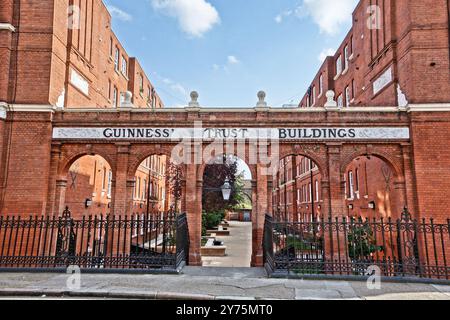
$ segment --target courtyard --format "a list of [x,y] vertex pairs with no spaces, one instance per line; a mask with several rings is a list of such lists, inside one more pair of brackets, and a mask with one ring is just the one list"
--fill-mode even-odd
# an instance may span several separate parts
[[250,267],[251,256],[252,252],[252,222],[246,222],[230,221],[229,224],[230,236],[222,237],[217,237],[217,241],[223,241],[225,246],[227,247],[225,257],[202,257],[203,267],[241,268]]

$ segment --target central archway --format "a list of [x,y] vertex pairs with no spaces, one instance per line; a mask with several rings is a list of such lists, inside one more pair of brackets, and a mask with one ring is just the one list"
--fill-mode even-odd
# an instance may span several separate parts
[[252,171],[245,161],[235,155],[224,154],[211,159],[204,164],[201,171],[202,187],[201,193],[202,235],[202,265],[206,267],[251,267],[253,250],[253,222],[257,216],[254,211],[255,187]]

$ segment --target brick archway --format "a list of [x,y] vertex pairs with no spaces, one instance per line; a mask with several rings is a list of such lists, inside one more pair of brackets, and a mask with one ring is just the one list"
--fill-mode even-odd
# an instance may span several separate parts
[[[248,148],[244,159],[239,158],[236,153],[219,153],[211,155],[207,158],[203,159],[203,163],[197,166],[197,197],[200,219],[203,209],[202,201],[203,193],[204,174],[206,167],[212,163],[212,161],[225,154],[230,154],[244,162],[248,167],[251,173],[252,189],[250,198],[252,203],[252,252],[250,264],[253,266],[257,266],[262,263],[257,261],[262,254],[262,240],[258,232],[258,224],[265,220],[264,219],[266,212],[262,212],[258,211],[257,203],[258,199],[258,193],[257,195],[258,186],[257,165],[248,163],[249,159]],[[199,241],[201,237],[200,233],[200,237],[196,237],[195,241]],[[265,190],[268,190],[267,185]],[[266,203],[269,200],[265,199]]]
[[[346,176],[348,170],[353,174],[353,169],[357,171],[357,168],[350,168],[356,159],[365,158],[365,161],[369,161],[382,164],[380,168],[374,174],[371,178],[380,180],[384,179],[386,187],[389,191],[389,199],[385,199],[388,203],[385,209],[384,218],[400,218],[402,212],[404,208],[408,208],[408,199],[404,166],[403,159],[402,149],[400,145],[380,146],[376,146],[369,145],[351,148],[353,149],[348,148],[347,153],[343,156],[341,168],[341,175]],[[377,197],[381,204],[383,196],[384,190],[379,190]],[[390,169],[383,170],[383,165]],[[376,198],[373,203],[377,203]],[[376,212],[380,211],[377,208]],[[391,178],[391,171],[393,175]],[[374,158],[379,161],[373,160]],[[360,211],[359,215],[362,215]]]
[[[265,214],[271,214],[271,196],[272,183],[267,171],[271,166],[263,161],[252,162],[250,156],[261,150],[268,156],[278,148],[280,158],[290,155],[302,155],[311,159],[317,164],[323,177],[322,190],[327,203],[326,213],[341,212],[343,208],[342,193],[342,169],[356,156],[362,154],[373,154],[386,159],[393,167],[397,175],[397,183],[402,185],[406,199],[411,203],[416,202],[416,191],[413,176],[413,166],[409,163],[413,157],[411,137],[407,138],[403,135],[405,127],[410,131],[410,119],[407,114],[396,110],[347,112],[336,110],[294,112],[290,110],[261,109],[217,110],[194,108],[173,110],[168,109],[151,112],[118,109],[114,112],[101,110],[51,111],[50,112],[14,111],[22,116],[14,119],[33,119],[33,127],[43,135],[37,148],[29,148],[36,142],[29,134],[22,139],[13,138],[13,148],[28,148],[27,156],[15,156],[14,163],[27,163],[27,157],[44,158],[43,178],[21,186],[21,178],[11,178],[5,191],[4,212],[19,211],[23,208],[31,208],[25,214],[40,212],[52,216],[62,210],[57,204],[64,177],[72,163],[84,155],[97,154],[103,157],[111,166],[113,173],[111,214],[129,214],[134,173],[141,162],[150,154],[171,156],[173,148],[184,143],[192,146],[189,155],[193,156],[207,149],[210,141],[192,139],[185,141],[181,138],[175,139],[170,135],[176,130],[194,128],[198,120],[203,122],[203,130],[213,130],[213,134],[225,132],[243,134],[244,138],[235,137],[234,144],[240,140],[245,148],[245,160],[252,172],[256,215],[258,219],[254,223],[254,243],[258,250],[254,251],[252,265],[262,265],[262,239]],[[183,210],[187,213],[192,247],[190,259],[191,264],[200,264],[201,201],[202,177],[207,158],[198,163],[183,163]],[[252,130],[286,130],[279,127],[293,129],[289,134],[297,134],[286,139],[280,133],[273,142],[267,140],[260,146],[259,135],[253,135]],[[19,189],[24,193],[31,193],[30,204],[18,207],[14,195]],[[342,139],[331,139],[325,135],[339,127],[345,131]],[[106,135],[104,128],[117,128],[124,136],[114,137]],[[308,127],[315,128],[316,137],[305,131]],[[360,136],[355,139],[357,128],[364,129]],[[372,120],[369,127],[366,122],[367,117]]]
[[[170,144],[132,144],[130,148],[129,162],[127,175],[128,179],[132,179],[137,169],[142,162],[148,157],[153,155],[160,156],[166,156],[170,159],[172,155],[172,150],[174,146]],[[183,175],[185,170],[184,166],[180,166],[182,167]]]

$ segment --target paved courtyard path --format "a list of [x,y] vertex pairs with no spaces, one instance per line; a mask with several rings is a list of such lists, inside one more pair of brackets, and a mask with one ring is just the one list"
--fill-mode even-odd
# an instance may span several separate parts
[[230,236],[222,237],[217,237],[217,239],[224,242],[224,244],[227,248],[225,257],[203,257],[202,259],[204,267],[233,267],[237,268],[244,267],[250,267],[252,250],[252,222],[244,222],[230,221]]

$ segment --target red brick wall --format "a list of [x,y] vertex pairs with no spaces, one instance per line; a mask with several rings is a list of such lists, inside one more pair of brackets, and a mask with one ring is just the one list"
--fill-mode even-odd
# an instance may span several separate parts
[[450,191],[450,153],[448,152],[450,125],[450,116],[445,113],[434,113],[432,114],[418,114],[412,116],[412,133],[413,143],[415,178],[417,189],[417,198],[419,211],[423,217],[435,217],[438,221],[445,222],[450,216],[449,210],[450,204],[449,189]]
[[[345,87],[351,88],[354,80],[354,90],[351,94],[350,102],[345,101],[344,105],[373,106],[390,106],[397,105],[397,84],[399,84],[409,103],[444,103],[450,101],[449,8],[448,0],[427,0],[399,1],[389,0],[376,2],[369,0],[361,0],[353,14],[353,26],[333,57],[330,57],[331,63],[326,62],[319,71],[332,74],[329,89],[335,91],[336,99],[341,93],[345,98]],[[353,58],[349,63],[348,71],[336,78],[336,61],[340,54],[344,61],[344,47],[353,43]],[[367,12],[368,6],[375,4],[380,5],[380,15],[381,29],[369,29],[367,23],[369,16]],[[373,83],[392,65],[392,81],[376,94],[373,90]],[[323,106],[326,99],[319,97],[319,106]],[[317,75],[311,86],[318,86]],[[299,106],[306,105],[306,98],[303,98]]]
[[[0,95],[0,101],[22,104],[54,104],[65,100],[65,108],[110,108],[112,104],[112,94],[114,86],[118,89],[118,95],[127,91],[130,83],[134,83],[134,73],[122,72],[122,59],[127,61],[129,72],[131,62],[136,60],[129,57],[126,51],[111,29],[111,17],[102,0],[74,0],[22,1],[20,8],[16,4],[14,14],[12,14],[12,0],[3,1],[0,13],[0,23],[11,22],[17,29],[15,33],[0,31]],[[69,5],[79,6],[81,23],[78,28],[67,29]],[[70,76],[73,69],[89,84],[89,94],[85,94],[71,83]],[[120,51],[118,72],[114,67],[114,49],[117,45]],[[142,69],[146,84],[150,82]],[[158,106],[163,105],[158,96]],[[113,48],[111,55],[111,39]]]
[[7,171],[6,189],[4,195],[3,205],[1,208],[1,213],[7,213],[11,215],[19,214],[23,215],[34,214],[44,214],[45,210],[48,185],[52,125],[50,121],[49,113],[16,113],[14,116],[14,122],[12,126],[13,133],[12,133],[9,165]]
[[[11,102],[29,104],[48,104],[49,100],[49,89],[51,73],[52,48],[53,34],[53,1],[21,1],[20,14],[16,9],[14,14],[13,25],[16,26],[16,33],[14,33],[12,43],[14,44],[13,48],[9,81],[9,93],[6,102]],[[7,61],[1,63],[8,64]]]
[[[346,170],[346,178],[347,192],[346,197],[347,213],[351,216],[361,217],[373,219],[386,218],[390,217],[394,219],[400,218],[403,208],[406,204],[401,204],[398,194],[399,190],[396,190],[395,181],[396,177],[394,172],[387,162],[377,157],[368,157],[362,156],[352,161]],[[350,184],[349,175],[350,171],[353,175],[353,195],[350,194]],[[368,208],[370,201],[375,203],[375,209]],[[348,208],[351,204],[354,208]],[[359,184],[359,193],[358,189]]]
[[[133,93],[133,97],[132,101],[135,106],[141,108],[147,108],[151,107],[156,108],[161,108],[164,106],[154,87],[150,81],[146,76],[144,71],[139,62],[134,58],[130,58],[130,68],[129,72],[130,76],[130,80],[128,83],[128,90]],[[143,77],[143,92],[141,92],[141,83],[140,85],[141,74]]]

